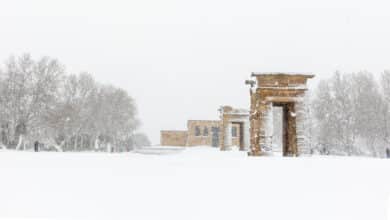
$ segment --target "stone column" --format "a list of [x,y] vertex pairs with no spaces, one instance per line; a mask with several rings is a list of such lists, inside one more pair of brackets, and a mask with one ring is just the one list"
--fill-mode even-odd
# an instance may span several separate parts
[[266,147],[267,147],[272,150],[272,146],[273,132],[274,128],[273,127],[273,105],[272,103],[268,103],[265,117],[265,139]]
[[232,124],[230,122],[226,122],[224,126],[224,145],[223,150],[228,150],[232,145]]
[[296,118],[295,103],[289,103],[287,106],[287,151],[285,154],[285,156],[297,156],[298,154],[297,140],[296,125]]
[[272,145],[273,122],[272,119],[272,103],[265,103],[261,104],[260,111],[261,109],[260,119],[260,127],[259,131],[260,145],[261,149],[271,149]]
[[305,135],[305,124],[306,120],[305,111],[305,105],[303,101],[300,101],[295,103],[296,122],[296,126],[297,146],[297,154],[300,155],[308,154],[310,153],[310,149],[308,149],[307,141]]
[[259,95],[255,92],[250,91],[250,113],[249,117],[250,123],[250,149],[248,155],[256,156],[260,156],[261,151],[259,143],[259,134],[258,136],[260,124],[259,123],[260,113],[258,109],[259,103]]
[[243,137],[244,135],[243,140],[244,150],[249,150],[250,146],[250,123],[249,121],[245,121],[244,123],[243,121]]

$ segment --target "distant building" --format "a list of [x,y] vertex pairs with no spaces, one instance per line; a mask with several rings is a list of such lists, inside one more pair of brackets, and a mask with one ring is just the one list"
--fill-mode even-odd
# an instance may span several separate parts
[[[207,146],[218,147],[224,150],[228,149],[231,146],[237,146],[242,150],[247,150],[246,144],[249,144],[249,128],[247,125],[242,122],[249,121],[249,115],[248,111],[242,110],[236,110],[227,106],[225,106],[220,109],[220,114],[221,120],[188,120],[187,125],[187,130],[165,130],[161,131],[160,142],[161,146],[185,146],[189,147],[194,146]],[[232,114],[239,119],[244,117],[244,120],[227,120]],[[246,128],[248,131],[244,131]]]
[[216,120],[189,120],[187,123],[187,128],[188,136],[186,146],[208,146],[219,147],[220,139],[220,121]]
[[222,139],[220,146],[221,150],[229,150],[231,146],[238,146],[240,150],[249,150],[250,140],[250,128],[249,111],[244,109],[235,109],[230,106],[223,106],[219,109],[221,121],[221,141]]
[[187,139],[188,133],[187,131],[169,130],[164,130],[160,132],[160,145],[163,146],[186,146],[187,144]]

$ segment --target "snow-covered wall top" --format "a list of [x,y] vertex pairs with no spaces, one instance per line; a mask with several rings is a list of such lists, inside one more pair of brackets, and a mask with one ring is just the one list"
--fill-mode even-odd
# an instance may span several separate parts
[[276,72],[272,72],[270,73],[252,73],[252,77],[256,77],[257,81],[257,84],[258,88],[269,89],[275,88],[280,89],[284,88],[287,89],[306,89],[306,85],[307,79],[313,78],[315,76],[311,74],[299,73],[292,73],[286,72],[288,73]]
[[252,77],[258,76],[275,75],[280,75],[297,76],[304,76],[308,78],[312,78],[315,76],[311,73],[294,72],[252,72]]
[[230,106],[223,106],[219,109],[220,113],[224,114],[235,115],[248,115],[249,117],[249,110],[246,109],[234,108]]

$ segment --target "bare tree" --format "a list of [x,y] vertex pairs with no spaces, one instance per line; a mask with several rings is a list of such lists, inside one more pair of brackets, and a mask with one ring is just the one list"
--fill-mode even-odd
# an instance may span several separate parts
[[9,130],[9,141],[14,144],[17,142],[16,147],[18,149],[24,148],[28,140],[26,137],[38,136],[41,131],[39,128],[41,124],[40,120],[42,115],[52,106],[52,101],[56,98],[57,87],[61,79],[63,72],[62,66],[55,60],[45,57],[37,62],[34,61],[29,54],[25,54],[19,58],[11,57],[6,63],[6,67],[4,72],[4,76],[2,98],[3,105],[6,110],[4,114],[7,119],[6,126]]
[[22,149],[36,141],[38,141],[45,146],[54,148],[58,150],[70,150],[74,151],[89,150],[100,150],[110,145],[119,151],[129,150],[134,142],[132,139],[139,123],[136,117],[136,109],[134,100],[124,90],[108,85],[102,85],[96,82],[91,74],[83,73],[76,75],[65,75],[65,68],[57,60],[46,57],[41,58],[37,61],[33,60],[30,55],[26,54],[18,58],[11,57],[6,61],[4,71],[0,71],[0,103],[2,107],[0,110],[1,140],[2,145]]
[[[382,156],[384,151],[384,140],[388,140],[388,105],[385,100],[386,95],[381,94],[378,84],[371,73],[365,72],[343,74],[336,72],[330,79],[321,81],[317,90],[317,96],[313,99],[316,125],[318,130],[316,139],[324,152],[351,155],[363,155]],[[383,85],[382,87],[386,88],[390,85]],[[384,74],[383,77],[390,77]]]

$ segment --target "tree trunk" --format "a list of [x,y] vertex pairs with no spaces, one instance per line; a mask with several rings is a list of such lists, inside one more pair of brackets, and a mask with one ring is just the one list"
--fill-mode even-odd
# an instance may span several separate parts
[[99,140],[97,136],[95,140],[94,147],[95,151],[98,151],[99,147]]
[[77,142],[78,138],[77,135],[75,135],[74,140],[74,146],[73,147],[75,152],[77,149]]
[[81,149],[82,150],[80,151],[85,150],[84,141],[83,135],[81,135],[80,140],[80,145],[79,145]]
[[107,152],[111,153],[111,148],[112,150],[111,143],[108,143],[107,146]]
[[16,146],[16,150],[20,150],[22,146],[23,142],[23,135],[20,135],[19,138],[18,145]]

